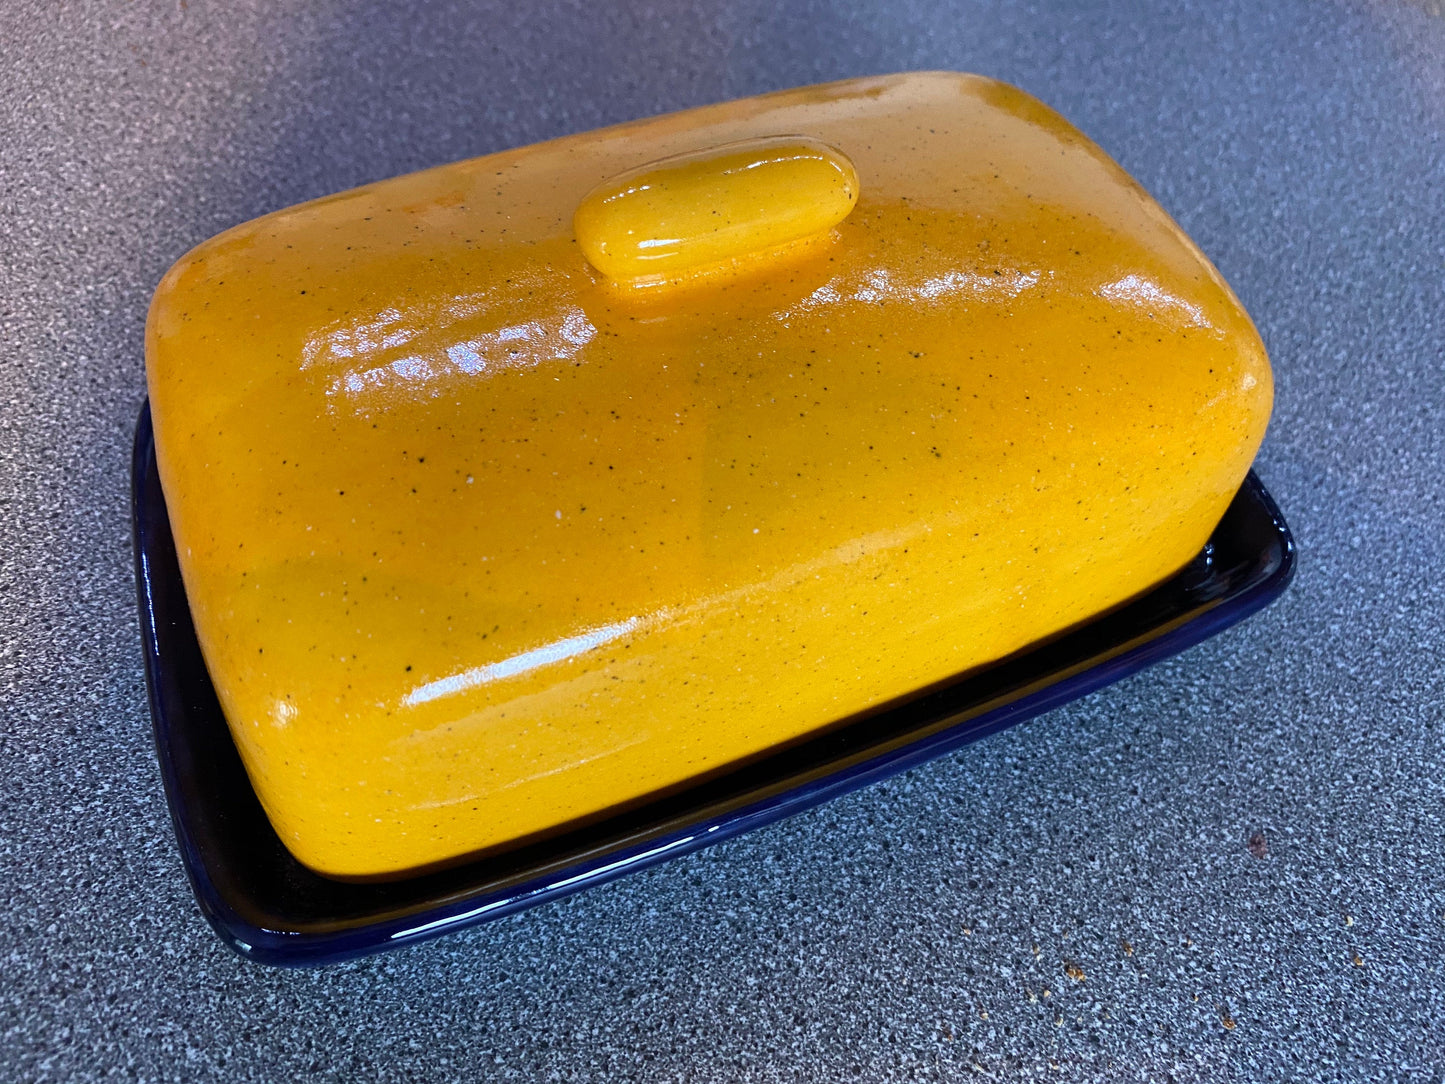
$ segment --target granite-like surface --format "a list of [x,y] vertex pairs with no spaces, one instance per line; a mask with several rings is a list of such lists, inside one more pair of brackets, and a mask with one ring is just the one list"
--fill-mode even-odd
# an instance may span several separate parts
[[[0,10],[0,1081],[552,1080],[1445,1080],[1445,674],[1445,24],[1424,5],[1370,8],[1313,0],[1171,4],[854,2],[365,4],[9,1]],[[306,973],[265,969],[231,956],[203,923],[181,873],[149,741],[129,557],[127,450],[142,391],[142,326],[150,290],[173,258],[216,231],[263,212],[374,178],[627,118],[810,81],[923,66],[976,70],[1014,81],[1058,107],[1128,167],[1199,240],[1251,308],[1278,367],[1278,409],[1259,467],[1296,529],[1303,561],[1291,594],[1257,619],[1159,668],[942,761],[742,840],[497,924],[378,958]]]

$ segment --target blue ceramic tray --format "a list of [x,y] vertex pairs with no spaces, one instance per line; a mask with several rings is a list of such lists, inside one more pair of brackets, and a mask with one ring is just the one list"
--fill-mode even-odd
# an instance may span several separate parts
[[898,703],[837,724],[819,735],[637,808],[546,840],[437,872],[385,883],[355,884],[326,879],[297,862],[278,839],[253,792],[217,702],[193,630],[156,467],[149,408],[139,419],[134,446],[132,500],[139,600],[154,734],[167,796],[184,863],[201,908],[224,941],[251,959],[286,965],[322,964],[410,943],[518,911],[755,828],[908,768],[1088,693],[1201,641],[1260,609],[1284,590],[1294,570],[1294,548],[1287,526],[1259,480],[1251,473],[1203,552],[1186,569],[1158,588],[1064,635]]

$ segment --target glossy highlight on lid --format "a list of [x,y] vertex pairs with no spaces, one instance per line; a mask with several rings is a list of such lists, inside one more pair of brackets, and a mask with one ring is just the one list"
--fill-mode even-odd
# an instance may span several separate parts
[[859,199],[859,180],[853,164],[842,151],[819,140],[798,136],[780,136],[738,141],[653,162],[603,182],[581,201],[572,223],[580,246],[590,263],[612,280],[656,282],[729,261],[768,253],[829,230],[849,214]]

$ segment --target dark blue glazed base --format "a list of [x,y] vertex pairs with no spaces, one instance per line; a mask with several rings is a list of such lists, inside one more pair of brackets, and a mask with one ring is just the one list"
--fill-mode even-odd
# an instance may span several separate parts
[[758,827],[900,771],[1072,700],[1201,641],[1264,607],[1284,590],[1293,574],[1295,551],[1287,526],[1259,479],[1250,474],[1203,552],[1185,570],[1144,596],[1066,634],[907,700],[838,724],[817,736],[663,798],[503,854],[482,857],[448,869],[387,883],[355,884],[326,879],[296,862],[277,837],[253,792],[217,702],[193,630],[156,467],[149,408],[138,422],[134,448],[132,501],[139,600],[155,739],[167,797],[186,869],[202,909],[223,940],[249,958],[281,965],[320,965],[428,938],[544,902]]

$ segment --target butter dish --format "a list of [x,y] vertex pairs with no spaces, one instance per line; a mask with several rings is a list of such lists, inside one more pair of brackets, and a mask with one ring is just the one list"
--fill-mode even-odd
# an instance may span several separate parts
[[[219,894],[239,917],[219,923],[258,954],[280,950],[258,931],[290,929],[316,953],[358,951],[367,930],[399,941],[506,910],[764,821],[1031,713],[1206,632],[1258,605],[1289,576],[1289,535],[1250,471],[1273,406],[1273,370],[1251,318],[1207,257],[1132,178],[1064,118],[1018,89],[980,76],[922,71],[800,88],[590,132],[378,182],[239,224],[183,255],[158,284],[146,326],[147,412],[137,435],[137,533],[160,749],[181,765],[185,736],[219,718],[240,774],[182,801],[196,764],[176,768],[177,818],[232,875],[246,862],[198,827],[221,792],[232,817],[259,804],[271,871]],[[287,918],[245,898],[262,884],[304,885]]]
[[1129,176],[1058,114],[1017,89],[979,76],[926,72],[844,81],[691,110],[393,178],[243,223],[191,250],[161,280],[148,315],[146,357],[157,463],[198,639],[242,760],[272,824],[299,861],[334,879],[407,877],[608,819],[1044,641],[1165,581],[1202,548],[1247,473],[1270,416],[1273,373],[1249,316],[1205,256]]

